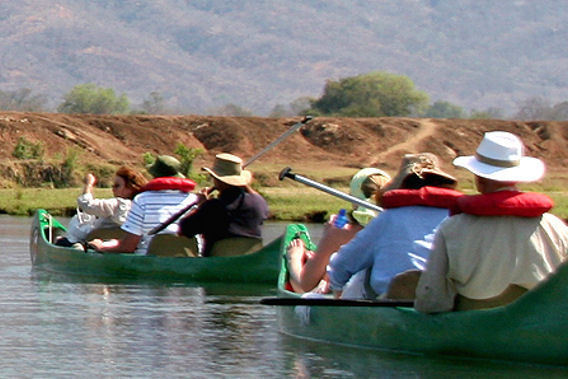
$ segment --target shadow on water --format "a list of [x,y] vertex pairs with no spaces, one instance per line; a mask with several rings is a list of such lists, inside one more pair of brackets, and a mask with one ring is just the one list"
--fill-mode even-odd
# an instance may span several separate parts
[[31,274],[31,279],[37,283],[88,284],[97,284],[113,286],[141,286],[151,288],[202,288],[205,295],[212,298],[208,301],[213,301],[217,298],[224,297],[230,298],[237,297],[245,297],[270,296],[276,294],[276,284],[242,283],[208,282],[174,282],[136,278],[128,278],[106,277],[83,275],[73,275],[66,273],[61,273],[32,269]]
[[492,361],[434,356],[415,355],[407,353],[375,350],[343,345],[336,345],[284,335],[281,341],[283,351],[287,352],[287,364],[286,371],[294,373],[296,377],[308,378],[313,377],[365,377],[372,373],[379,373],[384,377],[412,377],[427,378],[450,377],[484,378],[489,377],[511,378],[528,377],[536,378],[555,377],[566,377],[567,372],[565,368],[550,366],[498,361]]

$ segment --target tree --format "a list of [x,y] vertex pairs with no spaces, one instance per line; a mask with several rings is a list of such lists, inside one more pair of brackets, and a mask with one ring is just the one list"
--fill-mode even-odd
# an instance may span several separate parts
[[478,110],[474,109],[472,110],[470,115],[470,119],[503,119],[503,112],[500,108],[490,107],[484,110]]
[[64,96],[64,102],[58,106],[57,111],[63,113],[81,113],[104,114],[121,114],[128,113],[129,106],[129,102],[127,98],[124,94],[119,97],[116,96],[114,90],[110,88],[97,87],[96,84],[88,83],[75,86],[71,91]]
[[553,116],[553,120],[560,121],[568,120],[568,101],[564,101],[553,106],[552,110]]
[[162,114],[167,112],[164,99],[159,92],[154,91],[149,94],[149,98],[144,100],[142,104],[142,108],[145,113],[150,114]]
[[229,116],[246,117],[253,116],[253,113],[249,110],[241,107],[232,103],[223,106],[209,111],[209,113],[216,115],[223,116]]
[[312,106],[309,112],[316,114],[353,117],[407,116],[413,113],[420,113],[428,105],[428,94],[414,89],[414,84],[408,77],[384,72],[373,72],[368,74],[345,78],[338,81],[328,81],[324,89],[324,93],[322,97],[312,102]]
[[431,118],[465,118],[465,111],[459,106],[451,103],[447,101],[435,101],[426,111],[423,116]]
[[316,100],[310,97],[304,96],[305,97],[300,97],[291,102],[289,106],[294,116],[295,115],[307,115],[311,106],[311,104]]
[[279,118],[291,116],[291,111],[281,104],[276,104],[271,111],[269,115],[269,117],[274,118]]
[[4,110],[27,111],[44,111],[47,100],[46,95],[33,95],[31,89],[25,88],[14,91],[8,91],[6,92],[0,91],[0,109]]
[[543,98],[538,96],[534,97],[528,98],[518,104],[518,111],[514,114],[513,118],[520,120],[546,120],[550,119],[552,109],[549,102]]

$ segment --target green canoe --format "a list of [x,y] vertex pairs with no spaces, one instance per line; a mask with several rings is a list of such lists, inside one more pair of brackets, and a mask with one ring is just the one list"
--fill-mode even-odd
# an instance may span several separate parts
[[258,251],[245,255],[229,257],[174,257],[140,256],[132,254],[103,254],[92,251],[84,251],[72,248],[57,246],[49,242],[49,235],[62,234],[66,228],[44,210],[38,210],[35,214],[31,229],[30,242],[30,252],[33,268],[51,272],[122,279],[152,280],[178,282],[228,282],[251,283],[276,283],[280,266],[279,262],[281,237],[271,242]]
[[[398,307],[377,303],[372,306],[307,306],[281,305],[301,300],[298,294],[286,290],[287,275],[285,258],[283,259],[278,284],[278,300],[283,300],[278,307],[278,318],[281,331],[292,336],[334,343],[354,345],[363,347],[423,354],[436,354],[568,366],[568,265],[564,265],[550,278],[509,305],[488,310],[453,312],[434,315],[421,314],[410,307]],[[300,235],[306,242],[311,244],[307,230],[303,225],[288,225],[282,246],[282,254],[285,254],[285,247],[292,238]]]

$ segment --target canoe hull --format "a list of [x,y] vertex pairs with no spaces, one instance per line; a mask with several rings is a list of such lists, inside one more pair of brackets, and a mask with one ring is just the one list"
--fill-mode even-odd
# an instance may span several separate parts
[[116,278],[184,282],[230,282],[253,283],[276,283],[279,270],[279,257],[281,238],[275,240],[256,252],[242,256],[228,257],[214,257],[200,258],[140,256],[129,254],[102,254],[92,251],[84,252],[71,248],[56,246],[49,242],[48,223],[52,224],[52,230],[61,231],[65,228],[54,219],[44,210],[38,210],[33,220],[30,239],[30,254],[33,267],[40,270],[77,275]]
[[[279,325],[283,332],[296,337],[371,348],[425,354],[435,354],[560,365],[568,365],[568,270],[568,266],[563,266],[551,278],[510,305],[489,310],[457,312],[429,315],[420,313],[411,308],[391,307],[305,306],[278,306]],[[283,259],[278,291],[280,297],[299,297],[285,289],[287,277],[286,267]],[[297,232],[286,232],[285,243]]]

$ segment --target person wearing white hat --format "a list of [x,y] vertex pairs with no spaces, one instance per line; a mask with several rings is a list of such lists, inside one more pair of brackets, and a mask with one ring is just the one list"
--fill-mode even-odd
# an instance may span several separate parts
[[252,176],[251,172],[242,168],[242,160],[237,156],[226,153],[216,155],[213,168],[204,167],[203,170],[209,173],[213,179],[214,187],[219,193],[217,197],[208,199],[200,204],[197,209],[181,220],[179,234],[189,237],[201,234],[204,240],[204,245],[202,251],[202,256],[209,256],[215,243],[221,240],[233,237],[247,237],[253,239],[261,239],[261,226],[264,220],[268,218],[269,213],[268,206],[264,198],[250,187]]
[[416,291],[415,308],[421,312],[430,313],[459,310],[490,308],[507,304],[521,296],[553,272],[566,259],[568,246],[568,228],[564,222],[548,212],[553,206],[552,200],[545,195],[519,191],[516,183],[537,181],[545,175],[545,165],[541,160],[524,155],[522,141],[512,133],[502,131],[486,132],[474,155],[457,157],[454,161],[454,165],[465,168],[474,174],[477,189],[482,194],[462,197],[458,200],[452,216],[441,224],[434,237],[433,247],[426,269],[421,275]]

